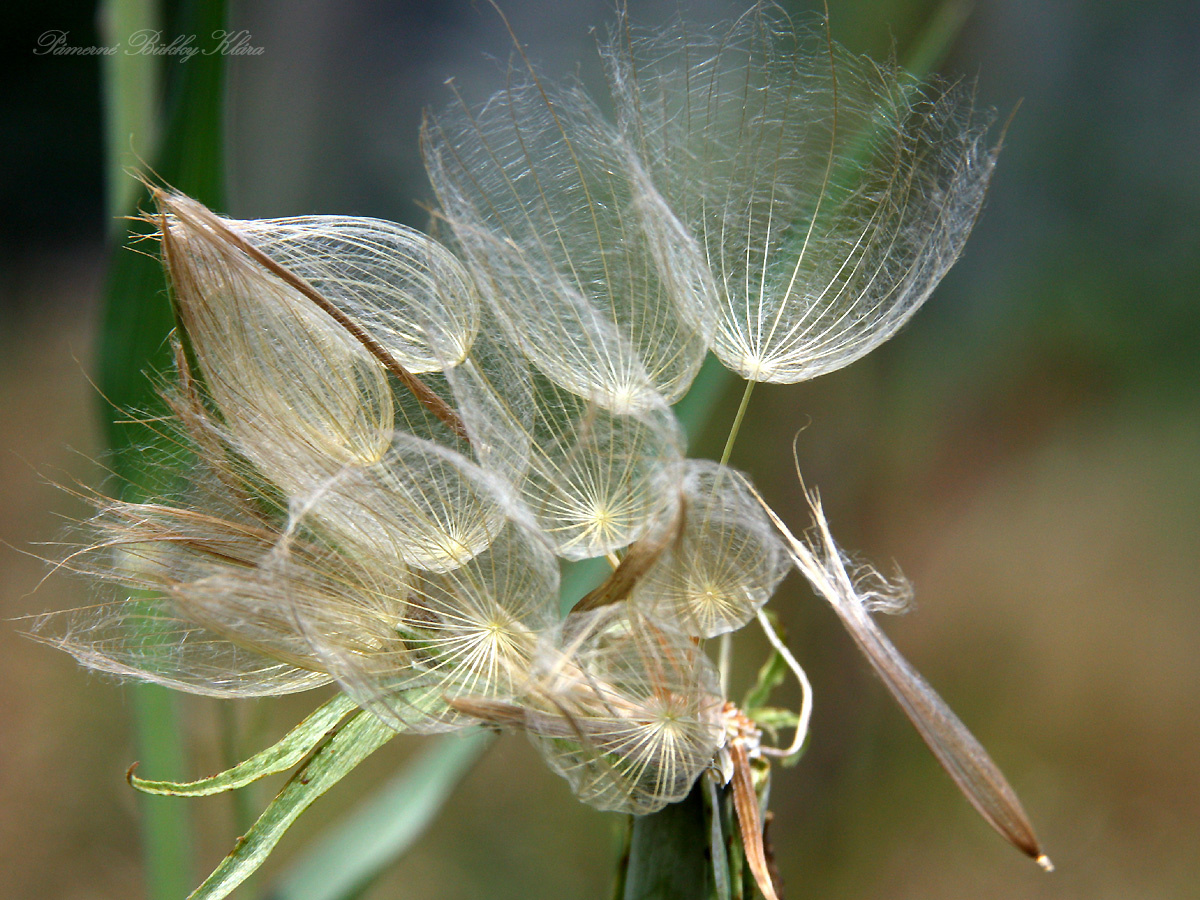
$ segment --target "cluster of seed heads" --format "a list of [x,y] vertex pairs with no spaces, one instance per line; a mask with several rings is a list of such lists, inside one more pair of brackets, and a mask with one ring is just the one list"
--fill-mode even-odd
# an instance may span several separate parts
[[[900,71],[849,55],[818,29],[797,28],[776,8],[760,4],[732,23],[639,31],[623,19],[601,48],[616,118],[607,118],[581,87],[542,79],[519,51],[502,91],[477,106],[459,98],[421,130],[441,240],[383,220],[323,216],[232,221],[173,191],[155,188],[155,222],[177,312],[177,378],[168,393],[175,424],[163,436],[183,477],[156,499],[101,501],[94,540],[70,562],[121,587],[114,600],[49,616],[43,628],[85,664],[203,694],[230,697],[282,694],[336,681],[354,701],[400,732],[441,732],[483,724],[521,728],[585,803],[643,815],[678,799],[754,728],[732,729],[718,674],[702,643],[754,620],[788,569],[798,567],[839,610],[894,691],[929,691],[920,679],[896,688],[884,670],[909,672],[866,615],[892,588],[848,567],[820,520],[807,542],[793,538],[737,471],[689,458],[671,405],[686,393],[708,351],[748,381],[797,382],[849,364],[892,335],[920,305],[958,255],[981,204],[995,158],[964,87],[923,87]],[[559,561],[609,557],[613,575],[566,614],[560,612]]]

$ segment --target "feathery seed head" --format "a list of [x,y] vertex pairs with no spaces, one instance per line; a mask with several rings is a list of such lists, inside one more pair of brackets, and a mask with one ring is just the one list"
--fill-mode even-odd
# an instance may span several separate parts
[[631,605],[622,603],[570,616],[552,640],[543,644],[542,654],[524,699],[526,732],[550,765],[570,783],[576,797],[600,809],[644,815],[684,798],[701,772],[711,763],[723,739],[722,703],[718,674],[702,648],[683,635],[642,617]]
[[[750,381],[797,382],[846,365],[890,337],[917,309],[958,255],[982,202],[995,156],[961,86],[925,88],[900,71],[852,56],[820,32],[796,29],[776,6],[761,2],[722,31],[679,25],[655,34],[623,26],[603,50],[618,119],[611,125],[579,88],[550,85],[530,67],[479,108],[460,100],[422,127],[422,148],[453,246],[383,220],[320,216],[254,221],[227,220],[183,195],[155,189],[162,247],[178,314],[178,387],[168,395],[188,487],[161,503],[99,500],[93,541],[63,563],[117,586],[116,599],[43,617],[40,631],[88,666],[213,696],[275,695],[337,681],[353,701],[396,731],[440,732],[482,723],[521,728],[581,800],[599,808],[646,815],[686,796],[702,772],[715,765],[731,784],[751,868],[765,894],[772,898],[749,756],[792,756],[803,744],[812,703],[807,679],[761,610],[791,565],[831,602],[941,761],[988,820],[1031,854],[1038,846],[1013,794],[977,742],[872,624],[869,612],[894,607],[903,587],[846,564],[813,497],[816,533],[797,541],[741,474],[721,464],[684,460],[684,436],[670,406],[687,391],[707,350]],[[758,727],[724,700],[721,679],[699,640],[730,633],[756,617],[805,692],[790,749],[761,747]],[[565,618],[559,614],[559,561],[608,555],[616,570]]]
[[832,44],[825,29],[797,29],[779,7],[761,2],[729,26],[707,31],[682,22],[663,32],[621,27],[604,50],[620,124],[665,199],[701,246],[716,290],[692,294],[694,314],[712,334],[712,349],[724,364],[749,380],[788,383],[805,380],[849,364],[889,338],[915,312],[957,258],[980,208],[996,155],[985,143],[989,117],[979,122],[971,107],[971,91],[962,85],[925,87],[892,65],[878,65]]
[[593,400],[616,414],[634,413],[681,398],[696,374],[706,349],[705,336],[687,313],[686,296],[705,276],[697,244],[684,240],[664,247],[663,236],[684,231],[637,166],[630,148],[582,91],[548,85],[533,73],[512,83],[477,110],[460,100],[441,116],[427,120],[421,137],[428,170],[448,221],[506,335],[545,376],[562,388]]
[[324,651],[325,662],[354,700],[399,730],[423,732],[453,730],[476,722],[456,706],[457,699],[511,701],[528,679],[540,636],[559,623],[558,570],[552,553],[539,534],[517,519],[507,519],[485,550],[456,568],[441,572],[415,573],[404,603],[390,623],[391,629],[386,645],[371,655],[348,653],[335,642],[329,642],[319,622],[312,622],[308,638]]
[[785,548],[775,529],[745,485],[744,475],[709,461],[686,460],[681,483],[683,518],[678,535],[633,590],[631,602],[651,618],[671,625],[684,633],[707,638],[734,631],[746,625],[769,598],[790,567]]

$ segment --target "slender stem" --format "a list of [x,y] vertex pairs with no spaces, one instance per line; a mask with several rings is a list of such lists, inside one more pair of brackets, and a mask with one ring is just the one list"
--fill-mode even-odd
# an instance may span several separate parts
[[721,457],[720,463],[723,467],[728,463],[734,445],[742,424],[743,419],[749,403],[752,392],[756,382],[748,380]]
[[[752,380],[747,380],[745,388],[731,427],[720,461],[721,468],[725,466],[729,460],[743,421],[756,382]],[[732,638],[730,633],[726,633],[721,636],[719,655],[719,670],[723,695],[728,693],[729,671],[732,664]]]
[[722,806],[721,791],[711,771],[704,774],[701,779],[707,788],[707,809],[710,819],[710,854],[713,872],[713,900],[732,900],[730,882],[729,849],[725,839],[722,823]]

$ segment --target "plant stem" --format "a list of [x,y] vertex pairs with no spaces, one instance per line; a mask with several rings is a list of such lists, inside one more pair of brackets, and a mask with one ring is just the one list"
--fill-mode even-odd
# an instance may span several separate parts
[[705,817],[703,780],[699,778],[686,799],[649,815],[634,817],[629,859],[624,882],[623,900],[701,900],[711,895],[712,881],[712,867],[707,855],[710,841]]
[[[218,705],[218,724],[221,740],[222,764],[225,769],[231,769],[242,762],[244,741],[238,718],[238,704],[226,701]],[[232,815],[235,833],[242,836],[249,831],[257,817],[254,806],[255,792],[252,786],[248,786],[231,792]],[[251,875],[240,887],[245,900],[252,900],[259,894],[255,877]]]
[[[728,462],[741,427],[756,382],[752,380],[747,380],[745,388],[731,427],[719,464],[724,467]],[[732,664],[732,635],[727,632],[721,636],[719,655],[719,669],[721,680],[722,693],[727,693],[729,680],[729,670]]]
[[748,380],[744,391],[720,460],[722,466],[727,465],[738,435],[756,382]]

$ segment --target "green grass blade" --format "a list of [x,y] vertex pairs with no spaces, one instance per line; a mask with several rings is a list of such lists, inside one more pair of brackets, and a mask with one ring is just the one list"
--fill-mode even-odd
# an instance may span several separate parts
[[231,768],[214,776],[187,783],[145,780],[130,772],[129,779],[131,786],[145,793],[182,797],[206,796],[244,787],[264,777],[291,769],[300,764],[346,716],[358,708],[345,694],[339,694],[311,714],[274,745]]
[[[182,806],[170,804],[166,798],[142,796],[140,805],[140,823],[147,895],[150,900],[172,900],[185,895],[194,882],[189,814]],[[183,772],[185,755],[179,721],[177,697],[165,688],[139,684],[131,687],[135,742],[140,760],[154,771]]]
[[760,669],[755,684],[747,693],[740,707],[745,711],[753,710],[765,706],[769,699],[771,692],[785,680],[788,670],[782,655],[777,652],[772,652]]
[[310,848],[300,853],[298,860],[267,895],[270,900],[339,900],[354,896],[404,853],[428,827],[460,780],[493,740],[486,731],[467,735],[448,735],[440,738],[417,759],[375,793],[372,798]]
[[222,900],[258,868],[294,821],[317,799],[372,753],[395,736],[395,731],[372,715],[361,712],[348,720],[292,777],[247,833],[239,839],[234,849],[187,900]]
[[[123,171],[131,150],[144,156],[161,177],[211,205],[221,205],[223,177],[223,103],[224,57],[200,54],[184,64],[173,62],[168,69],[162,56],[119,56],[103,69],[110,209],[113,215],[131,214],[142,195],[140,187]],[[111,465],[128,492],[135,496],[147,477],[141,450],[153,443],[146,427],[113,426],[114,410],[152,412],[158,400],[144,370],[164,371],[169,361],[166,337],[173,325],[160,268],[155,260],[133,252],[119,241],[110,262],[99,338],[98,382],[109,405],[104,411]],[[178,900],[194,884],[187,810],[160,797],[142,797],[142,828],[148,900]],[[186,771],[177,697],[162,688],[142,684],[131,689],[135,736],[139,759],[150,770],[177,778]],[[135,30],[161,25],[160,5],[146,0],[111,0],[100,9],[107,44],[122,42]],[[195,34],[203,45],[213,32],[225,26],[225,0],[171,4],[171,34]],[[164,73],[170,73],[166,114],[159,120],[157,107]]]
[[[125,173],[127,169],[139,163],[139,155],[146,159],[153,158],[160,124],[158,114],[162,84],[162,67],[159,59],[149,54],[117,53],[102,57],[102,85],[105,119],[107,213],[110,217],[110,236],[119,237],[124,229],[120,218],[134,208],[139,184]],[[162,28],[158,0],[110,0],[101,4],[97,13],[102,45],[115,47],[133,33],[158,31]]]
[[[147,465],[138,450],[153,441],[153,432],[145,427],[112,423],[112,412],[152,412],[160,403],[155,387],[144,373],[168,370],[171,360],[168,336],[174,325],[160,262],[131,248],[128,240],[115,250],[109,269],[99,344],[98,372],[100,389],[111,407],[105,414],[109,445],[114,452],[114,469],[125,482],[140,484]],[[185,62],[173,62],[160,145],[150,164],[160,178],[212,208],[224,206],[224,56],[199,54]],[[205,47],[212,32],[224,29],[226,12],[224,0],[180,4],[177,19],[178,33],[198,35],[197,47]],[[126,159],[128,147],[123,125],[109,127],[110,140],[121,142],[109,147],[110,158]],[[112,118],[128,121],[120,111],[124,102],[115,89],[107,90]],[[134,204],[122,211],[131,215],[137,206],[146,206],[146,191],[138,185]],[[131,133],[151,134],[154,129],[146,123]],[[128,101],[136,106],[144,101],[139,93]],[[122,174],[124,181],[136,184],[130,176]],[[120,193],[113,187],[110,196]]]
[[938,68],[961,31],[972,9],[971,0],[946,0],[937,6],[921,31],[912,42],[904,61],[906,70],[919,78],[924,78]]

